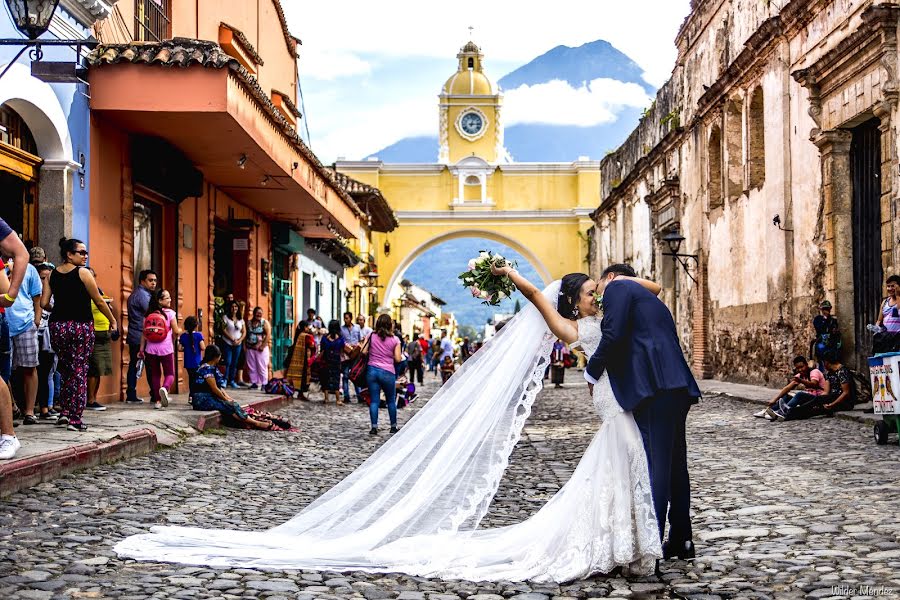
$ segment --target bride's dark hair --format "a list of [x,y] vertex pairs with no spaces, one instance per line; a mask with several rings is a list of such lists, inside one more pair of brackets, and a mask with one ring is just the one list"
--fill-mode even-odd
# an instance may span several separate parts
[[577,308],[582,286],[590,279],[587,274],[579,273],[571,273],[562,277],[557,305],[558,312],[564,317],[568,319],[575,319],[578,317]]

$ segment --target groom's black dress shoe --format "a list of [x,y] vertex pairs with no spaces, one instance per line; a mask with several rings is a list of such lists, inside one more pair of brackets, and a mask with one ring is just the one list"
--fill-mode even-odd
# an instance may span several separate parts
[[663,552],[663,559],[668,560],[674,558],[682,559],[682,560],[695,558],[695,548],[693,542],[689,540],[688,541],[674,542],[670,540],[664,543],[662,548]]

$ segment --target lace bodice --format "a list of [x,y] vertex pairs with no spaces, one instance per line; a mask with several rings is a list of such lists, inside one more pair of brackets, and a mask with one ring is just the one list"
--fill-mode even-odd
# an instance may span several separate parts
[[[593,402],[594,407],[601,419],[605,421],[624,411],[614,397],[609,381],[608,374],[604,372],[594,389]],[[601,324],[603,319],[599,316],[590,316],[578,320],[579,341],[575,344],[580,346],[588,358],[596,351],[602,337],[602,331]]]

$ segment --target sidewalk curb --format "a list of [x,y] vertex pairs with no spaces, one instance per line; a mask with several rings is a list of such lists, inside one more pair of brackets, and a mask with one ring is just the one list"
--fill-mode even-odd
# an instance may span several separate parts
[[6,497],[16,492],[70,473],[102,464],[107,464],[120,460],[148,454],[157,448],[157,437],[154,431],[148,427],[124,432],[111,440],[100,442],[91,442],[44,454],[32,456],[0,464],[0,497]]
[[[251,408],[260,411],[269,411],[280,408],[291,403],[293,398],[286,396],[274,396],[276,397],[257,400],[241,405],[244,409]],[[194,427],[201,432],[222,427],[221,418],[221,414],[217,411],[207,411],[201,413]]]
[[[834,413],[833,417],[844,420],[854,422],[871,425],[876,422],[882,420],[879,416],[872,413],[865,413],[855,410],[853,411],[841,411]],[[754,404],[760,406],[766,406],[769,402],[765,400],[760,400],[737,395],[726,391],[706,390],[703,395],[719,396],[726,397],[730,399],[750,404]]]
[[[175,442],[170,444],[158,438],[156,431],[149,427],[141,427],[120,433],[112,439],[85,443],[46,453],[0,463],[0,498],[7,497],[14,493],[77,471],[130,458],[147,455],[155,451],[160,446],[177,446],[186,436],[182,436]],[[290,404],[292,399],[283,395],[251,401],[241,406],[266,412]],[[191,426],[199,432],[221,427],[221,414],[217,411],[199,412]]]

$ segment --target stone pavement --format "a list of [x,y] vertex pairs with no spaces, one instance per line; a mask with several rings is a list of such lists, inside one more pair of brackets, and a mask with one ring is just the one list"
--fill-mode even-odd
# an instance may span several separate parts
[[[774,424],[750,417],[746,403],[712,394],[691,411],[688,429],[697,560],[664,562],[662,579],[592,578],[563,585],[445,581],[402,576],[191,567],[117,559],[111,547],[123,537],[163,523],[257,529],[284,521],[355,468],[383,442],[388,435],[369,436],[365,406],[294,402],[286,412],[299,426],[299,432],[277,433],[229,430],[225,435],[194,435],[175,448],[43,483],[0,502],[0,598],[39,600],[89,598],[144,599],[148,598],[309,599],[349,598],[415,600],[481,600],[610,597],[651,598],[789,598],[900,597],[900,496],[896,492],[898,448],[874,445],[866,425],[836,418]],[[542,391],[483,526],[513,524],[536,512],[566,480],[599,426],[590,410],[584,383]],[[410,417],[414,409],[401,411],[401,424]],[[426,396],[435,385],[426,383]]]

